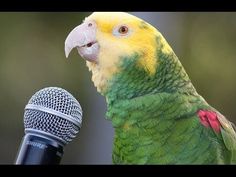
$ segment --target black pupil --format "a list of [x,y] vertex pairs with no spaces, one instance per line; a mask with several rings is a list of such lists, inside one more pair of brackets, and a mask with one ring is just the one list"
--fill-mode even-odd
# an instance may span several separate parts
[[121,26],[121,32],[124,33],[127,31],[127,28],[123,26],[122,28]]

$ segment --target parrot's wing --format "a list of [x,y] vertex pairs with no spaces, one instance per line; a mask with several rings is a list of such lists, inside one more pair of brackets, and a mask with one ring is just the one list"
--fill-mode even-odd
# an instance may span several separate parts
[[229,163],[236,163],[236,132],[234,128],[232,127],[234,126],[232,122],[228,121],[224,116],[217,111],[218,110],[212,109],[214,110],[200,110],[198,111],[198,115],[200,119],[200,122],[206,127],[211,127],[212,129],[215,133],[217,137],[221,137],[225,146],[228,151],[228,157]]
[[224,116],[219,113],[218,114],[218,119],[221,125],[221,132],[224,143],[227,149],[232,153],[231,156],[231,161],[232,163],[236,163],[236,136],[235,125],[231,122],[227,120]]

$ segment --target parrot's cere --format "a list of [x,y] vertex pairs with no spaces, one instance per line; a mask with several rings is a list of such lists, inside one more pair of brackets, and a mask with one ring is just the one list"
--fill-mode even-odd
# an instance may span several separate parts
[[197,92],[180,62],[172,49],[158,30],[143,20],[127,13],[115,12],[95,12],[85,19],[83,23],[72,30],[65,41],[65,52],[67,57],[73,48],[77,48],[80,55],[84,58],[89,69],[92,73],[92,80],[99,93],[106,97],[107,105],[107,112],[106,117],[111,121],[115,131],[112,159],[114,164],[227,164],[236,163],[236,134],[233,124],[220,113],[206,102]]

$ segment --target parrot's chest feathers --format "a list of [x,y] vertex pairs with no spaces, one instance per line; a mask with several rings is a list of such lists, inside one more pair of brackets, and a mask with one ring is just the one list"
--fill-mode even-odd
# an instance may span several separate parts
[[97,89],[97,91],[101,93],[103,95],[105,91],[106,91],[108,86],[108,82],[113,75],[118,71],[118,68],[116,67],[109,66],[109,64],[103,65],[100,63],[96,63],[86,62],[87,66],[92,73],[92,80],[94,84],[94,85]]
[[87,65],[89,69],[92,73],[92,80],[94,84],[94,85],[97,89],[97,91],[101,93],[105,90],[106,80],[108,80],[104,77],[104,73],[100,72],[100,70],[98,66],[97,65],[97,64],[89,62],[87,62]]

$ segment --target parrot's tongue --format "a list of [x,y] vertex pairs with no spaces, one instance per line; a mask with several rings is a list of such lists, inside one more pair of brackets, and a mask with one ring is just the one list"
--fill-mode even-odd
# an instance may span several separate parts
[[86,45],[81,47],[77,47],[78,52],[82,58],[83,58],[88,61],[93,62],[97,62],[97,59],[99,51],[99,44],[96,42],[93,43],[92,41],[91,43],[89,43]]
[[82,46],[80,47],[90,47],[94,44],[98,42],[96,41],[94,42],[89,42],[89,43]]

